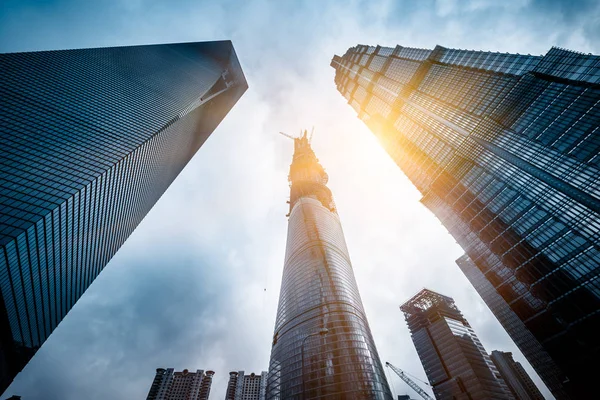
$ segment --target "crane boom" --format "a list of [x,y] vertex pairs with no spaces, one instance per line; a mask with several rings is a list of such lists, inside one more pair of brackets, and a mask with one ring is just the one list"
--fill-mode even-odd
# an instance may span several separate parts
[[291,135],[288,134],[283,132],[280,132],[278,133],[293,140],[296,139],[296,138]]
[[386,362],[386,366],[393,370],[397,375],[425,400],[436,400],[426,392],[419,386],[399,368],[395,366],[388,362]]

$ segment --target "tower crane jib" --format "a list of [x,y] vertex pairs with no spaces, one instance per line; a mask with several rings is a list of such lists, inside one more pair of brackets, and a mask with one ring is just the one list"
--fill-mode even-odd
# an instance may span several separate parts
[[404,371],[388,362],[386,362],[386,366],[391,369],[405,382],[416,392],[425,400],[436,400],[426,392],[419,386],[409,377],[408,377]]

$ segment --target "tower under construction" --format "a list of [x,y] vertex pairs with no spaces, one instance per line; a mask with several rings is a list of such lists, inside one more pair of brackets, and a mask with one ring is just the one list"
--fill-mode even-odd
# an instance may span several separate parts
[[294,153],[289,175],[291,190],[288,235],[281,291],[274,333],[266,395],[266,399],[393,399],[373,340],[358,290],[336,207],[330,190],[327,186],[328,176],[313,152],[306,130],[302,136],[294,139]]
[[427,289],[423,289],[400,307],[405,316],[416,349],[437,400],[514,400],[512,394],[472,328],[455,304],[453,299]]

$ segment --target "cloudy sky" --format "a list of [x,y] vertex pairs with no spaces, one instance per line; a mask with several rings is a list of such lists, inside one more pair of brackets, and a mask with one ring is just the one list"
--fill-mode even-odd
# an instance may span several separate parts
[[[25,400],[145,399],[157,367],[216,370],[211,399],[223,399],[229,370],[261,371],[267,369],[282,270],[286,236],[287,171],[292,155],[292,142],[276,133],[281,130],[292,133],[315,126],[314,149],[330,176],[330,182],[343,224],[361,294],[382,361],[389,361],[422,379],[426,378],[398,306],[424,286],[453,297],[489,352],[495,349],[511,351],[531,371],[529,366],[453,261],[463,253],[439,222],[419,202],[420,195],[382,149],[335,88],[330,58],[359,43],[431,48],[437,44],[449,47],[543,55],[552,45],[600,54],[600,4],[595,1],[521,0],[423,1],[271,1],[45,0],[4,0],[0,8],[0,52],[5,52],[228,39],[233,40],[250,88],[4,395],[21,394]],[[396,376],[389,378],[393,392],[415,394]]]

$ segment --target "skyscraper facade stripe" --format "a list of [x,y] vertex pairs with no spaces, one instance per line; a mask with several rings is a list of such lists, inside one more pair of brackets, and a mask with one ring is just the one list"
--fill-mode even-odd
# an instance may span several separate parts
[[[564,390],[569,390],[577,398],[589,395],[597,367],[598,341],[593,334],[600,325],[600,75],[600,57],[553,47],[545,56],[537,56],[450,49],[437,45],[433,50],[359,45],[348,50],[343,57],[334,56],[331,64],[336,70],[335,81],[338,89],[379,139],[390,155],[423,195],[422,202],[437,215],[504,302],[523,323],[503,325],[555,396],[565,399]],[[537,354],[542,348],[556,366],[553,372],[538,363],[545,357]],[[529,345],[534,337],[538,345]],[[524,328],[532,335],[522,334]]]
[[276,320],[266,393],[266,399],[393,399],[370,330],[358,290],[336,207],[331,192],[326,185],[328,177],[313,151],[305,133],[303,137],[294,140],[295,150],[289,176],[291,186],[288,236],[280,297]]
[[231,42],[192,43],[0,54],[0,143],[0,264],[2,368],[3,374],[0,390],[4,388],[47,338],[247,88],[247,84]]

